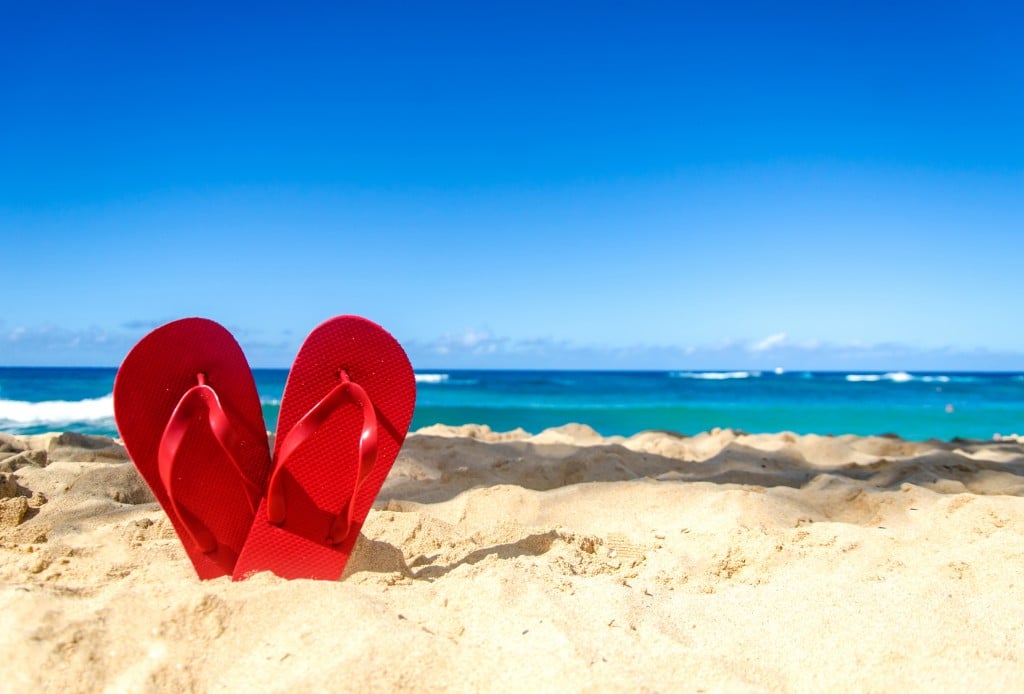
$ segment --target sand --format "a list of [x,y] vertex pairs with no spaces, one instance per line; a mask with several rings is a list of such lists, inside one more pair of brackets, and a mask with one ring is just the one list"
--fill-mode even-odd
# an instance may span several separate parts
[[429,427],[411,435],[366,524],[346,574],[340,582],[286,581],[265,573],[241,583],[197,580],[165,517],[115,441],[78,436],[0,437],[0,648],[7,656],[3,682],[8,691],[271,691],[322,690],[511,691],[785,691],[1021,688],[1024,677],[1024,442],[916,442],[887,437],[748,435],[721,429],[691,437],[659,432],[605,439],[583,426],[571,425],[532,436],[522,431],[496,434],[485,427]]

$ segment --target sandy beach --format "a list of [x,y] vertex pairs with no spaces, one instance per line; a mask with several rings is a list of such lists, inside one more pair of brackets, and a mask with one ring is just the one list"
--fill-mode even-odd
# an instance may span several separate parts
[[0,436],[0,644],[9,657],[4,684],[13,691],[294,691],[300,688],[331,690],[502,691],[758,691],[1010,689],[1024,684],[1024,445],[1019,440],[910,442],[888,437],[749,435],[722,429],[689,437],[659,431],[605,439],[584,426],[570,425],[532,435],[522,431],[495,433],[484,427],[428,427],[411,434],[369,517],[341,582],[287,581],[262,573],[245,582],[199,581],[165,518],[115,440],[75,435]]

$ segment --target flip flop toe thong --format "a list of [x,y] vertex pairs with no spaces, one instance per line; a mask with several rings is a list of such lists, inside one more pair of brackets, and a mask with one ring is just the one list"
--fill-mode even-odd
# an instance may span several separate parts
[[200,578],[206,579],[232,574],[252,523],[271,465],[261,405],[249,365],[235,339],[221,325],[203,318],[186,318],[164,325],[145,336],[127,355],[117,374],[114,387],[115,418],[129,455],[169,518]]
[[234,578],[239,580],[259,571],[270,571],[284,578],[307,578],[333,580],[340,578],[369,510],[398,454],[412,419],[415,402],[415,379],[411,365],[398,342],[378,324],[356,316],[338,316],[323,323],[311,332],[299,351],[288,378],[282,399],[272,468],[265,494],[255,515],[249,534],[235,567]]

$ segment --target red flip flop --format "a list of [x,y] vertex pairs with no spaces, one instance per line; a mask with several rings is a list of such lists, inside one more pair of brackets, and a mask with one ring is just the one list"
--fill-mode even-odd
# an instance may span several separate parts
[[404,350],[388,332],[369,320],[354,316],[339,316],[326,321],[311,332],[300,349],[288,377],[281,404],[272,471],[267,488],[234,571],[236,581],[266,569],[284,578],[339,579],[373,502],[399,452],[412,418],[416,391],[414,373]]
[[149,333],[128,353],[117,374],[113,392],[115,419],[128,453],[169,518],[197,572],[202,580],[232,574],[261,497],[271,462],[262,410],[250,367],[235,339],[221,325],[203,318],[188,318],[171,322]]

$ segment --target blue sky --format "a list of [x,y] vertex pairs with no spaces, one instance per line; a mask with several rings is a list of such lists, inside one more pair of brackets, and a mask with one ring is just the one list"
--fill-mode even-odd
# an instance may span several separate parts
[[123,3],[7,5],[0,26],[0,235],[5,259],[0,365],[116,365],[135,341],[158,323],[188,315],[207,315],[232,329],[255,366],[287,366],[306,332],[328,316],[352,312],[377,320],[401,340],[418,368],[661,368],[1024,369],[1024,51],[1019,40],[1022,10],[997,4],[829,3],[328,3],[285,6]]

